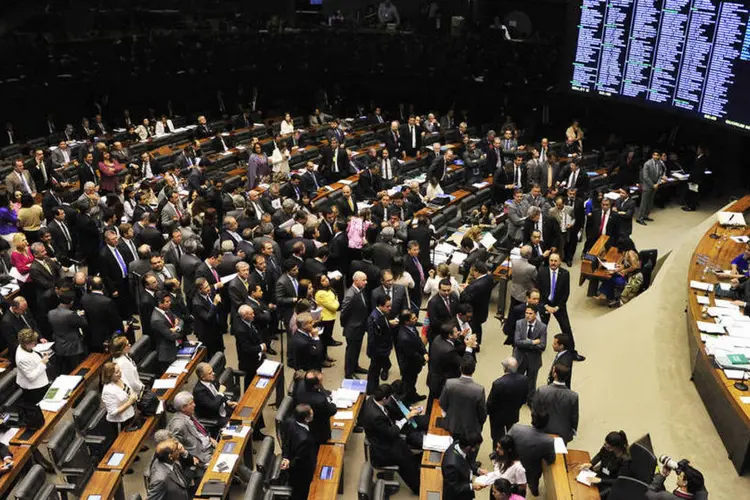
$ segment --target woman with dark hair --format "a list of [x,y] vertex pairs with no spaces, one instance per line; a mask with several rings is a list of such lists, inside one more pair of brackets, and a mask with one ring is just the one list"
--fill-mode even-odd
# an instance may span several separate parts
[[334,362],[335,360],[327,356],[327,347],[334,344],[333,339],[333,334],[336,316],[336,312],[339,310],[340,304],[338,299],[331,285],[329,278],[324,274],[319,274],[314,279],[314,302],[322,309],[320,320],[323,331],[320,336],[327,362]]
[[137,204],[136,196],[137,190],[132,186],[127,186],[123,192],[123,205],[124,215],[126,222],[130,222],[134,223],[133,218],[134,211]]
[[41,226],[41,222],[44,216],[42,206],[34,204],[33,196],[25,192],[21,199],[21,208],[18,212],[18,220],[17,218],[18,227],[27,237],[29,244],[39,241],[39,230]]
[[500,478],[493,483],[490,494],[490,500],[523,500],[524,497],[513,492],[513,487],[508,479]]
[[601,208],[601,202],[604,197],[604,191],[600,189],[596,189],[591,191],[589,197],[584,203],[584,211],[586,216],[589,217],[592,215],[594,210]]
[[527,482],[525,469],[521,463],[518,455],[515,442],[512,436],[506,434],[499,439],[495,446],[495,451],[490,456],[494,466],[494,471],[500,474],[500,477],[509,481],[513,487],[513,492],[521,495],[525,495]]
[[495,225],[495,215],[492,214],[491,207],[491,203],[486,202],[472,212],[471,217],[471,221],[472,225]]
[[205,259],[213,248],[215,243],[219,237],[219,233],[217,216],[215,208],[207,208],[205,211],[201,232],[201,240],[203,248],[201,258]]
[[597,473],[597,476],[591,479],[591,484],[598,486],[600,493],[602,499],[607,498],[609,492],[617,477],[630,474],[630,457],[628,452],[629,446],[627,437],[623,430],[618,431],[613,431],[607,434],[604,444],[597,454],[592,458],[591,463],[585,463],[578,466],[582,469],[588,469]]
[[101,174],[100,187],[103,192],[117,192],[119,181],[118,175],[125,167],[111,157],[110,153],[107,151],[103,151],[102,159],[98,164],[98,168]]
[[249,156],[247,166],[247,182],[246,186],[247,190],[255,188],[262,179],[270,175],[269,158],[263,151],[260,143],[255,143],[252,148],[252,152]]

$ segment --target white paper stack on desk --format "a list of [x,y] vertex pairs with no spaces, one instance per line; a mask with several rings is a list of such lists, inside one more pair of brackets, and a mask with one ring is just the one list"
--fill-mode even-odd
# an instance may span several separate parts
[[424,436],[423,441],[423,450],[428,450],[440,452],[445,452],[451,445],[454,439],[450,436],[442,436],[428,433]]
[[334,403],[336,404],[337,408],[349,408],[353,406],[359,397],[359,392],[353,389],[339,388],[332,392],[331,396]]

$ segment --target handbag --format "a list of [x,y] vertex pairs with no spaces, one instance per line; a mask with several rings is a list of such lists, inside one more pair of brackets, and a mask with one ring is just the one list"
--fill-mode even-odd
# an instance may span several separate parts
[[147,390],[142,393],[140,398],[137,402],[137,408],[139,413],[144,416],[151,416],[155,415],[159,405],[159,400],[156,394],[153,391]]

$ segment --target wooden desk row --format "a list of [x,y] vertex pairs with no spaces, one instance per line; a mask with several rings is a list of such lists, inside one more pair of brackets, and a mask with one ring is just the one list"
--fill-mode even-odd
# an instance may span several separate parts
[[[449,431],[437,425],[438,418],[443,418],[443,411],[440,406],[438,399],[434,399],[431,407],[427,433],[442,436],[450,436]],[[440,467],[442,462],[443,453],[424,449],[421,463],[422,467]]]
[[549,500],[600,500],[600,494],[597,486],[588,486],[576,480],[580,470],[578,466],[584,463],[589,463],[591,459],[589,453],[585,451],[568,449],[568,454],[557,454],[553,465],[543,461],[543,471],[545,498]]
[[[245,437],[235,436],[222,438],[218,443],[217,447],[208,464],[207,469],[196,491],[196,497],[214,497],[215,494],[203,494],[203,488],[210,481],[218,481],[224,485],[223,498],[227,496],[232,482],[232,478],[242,462],[242,458],[247,448],[252,442],[252,429]],[[267,378],[256,375],[238,402],[230,418],[230,422],[237,425],[247,425],[254,429],[279,379],[284,366],[280,365],[273,377]],[[230,443],[234,443],[234,447],[230,454],[239,456],[233,468],[225,472],[217,472],[213,471],[221,454],[225,453],[223,448]],[[265,387],[258,387],[259,383],[265,383]]]
[[[698,321],[713,322],[713,318],[702,318],[702,307],[698,302],[698,296],[708,296],[710,305],[714,305],[715,293],[698,291],[690,288],[690,280],[701,281],[714,284],[720,281],[715,274],[703,272],[706,264],[698,261],[699,256],[706,256],[716,266],[722,269],[729,269],[731,261],[743,252],[745,245],[734,241],[728,237],[750,234],[747,227],[734,229],[729,227],[721,227],[716,221],[706,232],[698,243],[692,256],[685,285],[688,289],[688,301],[686,315],[690,361],[692,370],[692,379],[738,474],[742,475],[750,471],[750,404],[743,403],[739,398],[747,397],[750,393],[741,391],[734,387],[735,380],[728,379],[723,370],[715,367],[713,360],[706,352],[697,323]],[[750,194],[723,210],[741,214],[750,209]],[[714,234],[719,238],[712,238]]]

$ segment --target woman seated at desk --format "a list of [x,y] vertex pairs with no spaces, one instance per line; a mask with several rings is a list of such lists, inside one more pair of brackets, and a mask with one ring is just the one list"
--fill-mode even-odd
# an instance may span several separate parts
[[471,215],[471,225],[483,225],[494,226],[496,223],[497,216],[491,212],[491,203],[485,203],[478,208],[473,211]]
[[591,463],[580,464],[578,468],[587,469],[597,473],[597,476],[590,480],[592,485],[596,485],[599,490],[602,499],[607,498],[610,490],[616,479],[621,475],[626,476],[630,476],[630,457],[628,453],[628,441],[624,431],[611,431],[605,438],[605,443],[596,455],[592,458]]
[[[620,259],[615,265],[615,269],[608,272],[612,278],[607,280],[603,280],[599,289],[599,293],[596,297],[597,300],[607,300],[609,307],[617,307],[628,302],[633,298],[639,294],[643,284],[643,275],[641,271],[641,264],[638,252],[630,245],[624,245],[618,241],[618,247],[622,253]],[[616,297],[616,290],[621,288],[622,291],[619,298]]]

